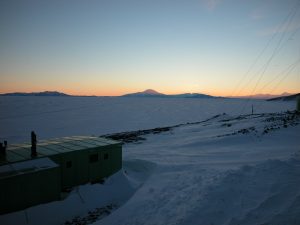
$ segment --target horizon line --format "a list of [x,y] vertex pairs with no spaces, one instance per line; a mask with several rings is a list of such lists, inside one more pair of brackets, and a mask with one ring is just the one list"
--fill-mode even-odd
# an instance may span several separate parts
[[120,97],[125,95],[130,94],[142,93],[148,90],[152,90],[159,93],[160,94],[172,96],[172,95],[189,94],[199,94],[211,96],[216,97],[236,98],[241,98],[257,96],[257,97],[262,96],[260,97],[266,96],[264,97],[271,96],[269,97],[275,96],[279,96],[290,95],[299,94],[300,92],[291,93],[287,92],[283,92],[279,94],[267,93],[257,93],[250,95],[251,94],[239,95],[215,95],[198,92],[188,92],[174,93],[168,94],[170,93],[164,94],[166,93],[159,92],[153,89],[147,89],[143,91],[124,93],[120,95],[107,95],[87,94],[78,94],[70,93],[62,91],[51,91],[47,90],[43,91],[32,91],[28,92],[20,91],[6,92],[0,91],[0,95],[15,94],[29,94],[48,93],[58,93],[64,95],[72,96],[77,97]]

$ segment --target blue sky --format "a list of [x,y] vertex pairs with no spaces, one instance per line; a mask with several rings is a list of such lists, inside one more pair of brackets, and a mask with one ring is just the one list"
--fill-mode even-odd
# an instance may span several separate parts
[[[28,1],[4,0],[0,4],[0,26],[1,30],[0,45],[0,73],[1,79],[0,92],[56,90],[74,94],[118,95],[150,88],[166,93],[195,92],[218,95],[236,95],[262,93],[300,92],[300,0],[265,0],[253,1],[239,0],[145,1],[99,1],[92,0],[84,1]],[[291,67],[289,73],[285,72]]]

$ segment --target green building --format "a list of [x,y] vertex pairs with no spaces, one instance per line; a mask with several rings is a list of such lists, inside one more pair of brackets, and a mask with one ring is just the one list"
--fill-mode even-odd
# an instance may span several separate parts
[[22,144],[8,145],[6,153],[0,155],[0,214],[23,209],[41,203],[59,200],[61,191],[78,185],[90,182],[97,182],[104,178],[113,174],[122,168],[122,146],[120,142],[98,137],[82,136],[76,136],[40,141],[37,143],[37,157],[31,157],[31,144]]
[[38,204],[48,202],[60,199],[61,185],[60,169],[58,165],[48,158],[42,158],[38,159],[35,159],[28,161],[19,162],[1,166],[0,169],[0,212],[1,214],[23,209]]

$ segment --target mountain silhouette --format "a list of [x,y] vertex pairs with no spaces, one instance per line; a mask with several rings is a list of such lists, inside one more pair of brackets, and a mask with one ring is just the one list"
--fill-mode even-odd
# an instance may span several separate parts
[[142,92],[138,92],[134,93],[126,94],[120,97],[155,97],[172,98],[212,98],[214,97],[209,95],[197,93],[187,93],[170,95],[164,94],[156,91],[152,89],[148,89]]

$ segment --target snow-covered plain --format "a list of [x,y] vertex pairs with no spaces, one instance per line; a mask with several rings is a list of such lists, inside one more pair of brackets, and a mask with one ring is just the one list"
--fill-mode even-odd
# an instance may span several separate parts
[[124,131],[152,128],[163,126],[175,125],[181,123],[200,121],[220,113],[227,113],[231,115],[238,115],[242,113],[251,113],[251,104],[253,104],[256,113],[265,112],[277,112],[295,108],[295,104],[290,102],[269,102],[262,100],[252,100],[243,111],[246,100],[230,99],[200,99],[168,98],[138,98],[104,97],[26,97],[20,96],[10,97],[0,96],[0,137],[6,139],[11,143],[30,141],[30,133],[33,129],[36,132],[39,139],[44,139],[75,135],[98,135]]
[[246,100],[211,99],[113,98],[9,97],[11,98],[0,98],[1,116],[0,137],[12,142],[26,141],[30,130],[34,129],[40,137],[44,138],[75,135],[98,135],[131,130],[144,129],[201,121],[212,118],[206,122],[182,125],[163,133],[145,135],[146,140],[123,145],[123,170],[108,178],[104,184],[84,185],[74,189],[65,200],[32,207],[26,210],[0,216],[0,224],[62,224],[77,216],[84,217],[93,209],[111,204],[119,206],[111,214],[96,222],[95,225],[125,224],[132,225],[149,224],[174,225],[206,224],[223,225],[252,224],[282,224],[296,225],[300,223],[300,117],[283,111],[295,109],[295,102],[279,102],[253,101],[255,114],[238,117],[242,112],[249,114],[252,108],[242,111]]

